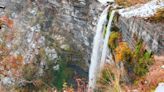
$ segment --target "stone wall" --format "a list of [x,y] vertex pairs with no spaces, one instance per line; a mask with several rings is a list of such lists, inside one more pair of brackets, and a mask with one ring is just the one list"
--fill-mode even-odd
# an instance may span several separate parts
[[130,46],[133,48],[135,46],[137,39],[141,39],[140,38],[144,41],[145,47],[148,51],[153,51],[155,54],[160,55],[164,55],[164,25],[161,23],[157,23],[149,22],[143,19],[139,18],[132,18],[128,19],[121,17],[120,16],[118,25],[120,29],[123,34],[123,38],[124,40],[129,42]]

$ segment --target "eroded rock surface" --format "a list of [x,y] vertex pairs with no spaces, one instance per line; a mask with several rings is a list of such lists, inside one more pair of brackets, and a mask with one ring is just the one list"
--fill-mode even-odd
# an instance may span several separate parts
[[[0,9],[0,17],[5,16],[9,17],[14,23],[13,29],[7,29],[7,32],[12,34],[15,33],[14,38],[6,43],[8,47],[12,49],[11,52],[15,55],[20,54],[23,56],[24,60],[23,59],[24,64],[35,63],[39,60],[38,66],[40,67],[39,71],[39,75],[43,74],[43,68],[47,69],[47,62],[45,58],[49,60],[53,61],[53,65],[54,70],[58,70],[60,67],[58,64],[57,59],[60,57],[65,58],[64,61],[69,63],[68,66],[73,69],[73,73],[86,78],[87,80],[89,63],[91,51],[93,36],[97,18],[101,10],[101,6],[99,6],[98,2],[90,0],[0,0],[0,5],[5,6],[5,9]],[[5,24],[1,30],[1,38],[6,30]],[[41,53],[45,53],[46,57],[37,58]],[[17,48],[13,48],[14,45]],[[6,41],[1,40],[4,42]]]
[[120,17],[119,20],[119,27],[122,33],[123,33],[123,37],[125,41],[128,41],[132,48],[134,47],[137,41],[137,39],[141,39],[143,40],[145,44],[145,48],[149,51],[151,51],[156,54],[159,55],[164,55],[164,42],[163,44],[164,35],[163,30],[164,32],[164,27],[163,23],[155,23],[144,20],[146,19],[140,18],[129,18],[129,19],[122,17]]

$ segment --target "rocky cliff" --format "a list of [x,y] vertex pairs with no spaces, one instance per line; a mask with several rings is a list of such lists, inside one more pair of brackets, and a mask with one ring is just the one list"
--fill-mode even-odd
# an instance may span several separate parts
[[[72,79],[78,77],[84,77],[87,81],[90,57],[91,51],[94,32],[95,27],[98,16],[100,11],[101,11],[101,7],[98,2],[89,0],[0,0],[0,6],[5,8],[0,8],[0,18],[7,18],[13,21],[13,26],[10,28],[4,24],[1,30],[1,44],[5,43],[5,46],[10,49],[8,54],[16,56],[20,54],[23,58],[23,64],[29,64],[33,63],[35,66],[39,67],[39,71],[30,76],[44,76],[44,73],[51,68],[52,68],[56,71],[63,69],[60,61],[64,61],[66,64],[66,70],[68,69],[71,73],[69,77],[68,82],[76,82]],[[3,84],[11,84],[13,80],[12,79],[13,76],[10,74],[8,74],[12,76],[5,77],[5,76],[1,77]],[[8,35],[13,37],[7,41],[3,39],[4,35]],[[60,81],[55,82],[58,84]],[[66,76],[61,74],[60,76]],[[49,65],[49,61],[50,63],[52,65]],[[61,71],[68,72],[63,70]],[[20,81],[22,81],[20,77]]]
[[[68,78],[68,82],[75,84],[74,78],[80,77],[84,77],[86,82],[88,79],[88,70],[90,62],[91,53],[93,38],[95,32],[97,20],[99,15],[102,10],[102,6],[95,0],[0,0],[0,20],[7,21],[8,25],[7,26],[5,22],[1,24],[0,35],[0,46],[7,49],[9,51],[0,51],[2,61],[10,61],[10,59],[15,60],[12,58],[21,55],[22,59],[24,65],[31,64],[38,67],[38,71],[32,74],[31,76],[35,76],[35,78],[40,78],[40,76],[46,76],[49,74],[53,77],[59,74],[59,76],[54,78],[62,77],[67,75],[67,70],[69,70],[68,75],[70,75]],[[152,51],[156,54],[163,55],[164,45],[163,41],[164,37],[163,31],[164,27],[161,23],[151,23],[139,18],[132,18],[128,19],[120,17],[117,24],[123,35],[123,40],[128,41],[132,48],[133,48],[136,42],[136,39],[140,38],[143,39],[146,45],[146,49]],[[2,84],[13,84],[13,76],[10,70],[8,69],[4,71],[8,74],[1,76]],[[0,66],[1,71],[7,67]],[[64,70],[60,70],[60,68],[63,69],[62,65],[64,61]],[[29,74],[28,69],[24,74]],[[49,73],[49,70],[53,69],[54,76],[52,71]],[[21,76],[20,81],[18,77],[17,79],[22,83]],[[36,70],[33,67],[29,69]],[[60,82],[57,80],[56,85]],[[64,82],[64,77],[62,81],[62,83]],[[32,80],[29,80],[31,84]],[[59,84],[61,86],[62,84]]]
[[130,44],[132,48],[134,47],[137,41],[137,39],[141,39],[143,40],[145,45],[145,49],[154,53],[157,55],[164,55],[164,49],[164,45],[163,41],[164,33],[163,34],[164,27],[163,23],[159,22],[157,23],[148,21],[148,20],[141,18],[131,18],[129,19],[121,17],[119,19],[118,25],[123,35],[123,39],[128,42],[129,42],[129,46]]

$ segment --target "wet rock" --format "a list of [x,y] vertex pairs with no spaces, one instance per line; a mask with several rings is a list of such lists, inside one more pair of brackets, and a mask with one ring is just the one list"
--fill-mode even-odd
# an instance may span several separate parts
[[55,49],[51,49],[47,47],[45,50],[46,54],[49,58],[51,60],[53,60],[57,58],[57,53]]
[[14,80],[12,78],[8,77],[4,77],[3,79],[2,77],[2,84],[8,86],[10,86],[14,84]]
[[68,51],[70,50],[70,46],[68,44],[64,44],[59,47],[62,49]]
[[59,65],[55,65],[57,66],[53,66],[53,68],[55,71],[59,70]]

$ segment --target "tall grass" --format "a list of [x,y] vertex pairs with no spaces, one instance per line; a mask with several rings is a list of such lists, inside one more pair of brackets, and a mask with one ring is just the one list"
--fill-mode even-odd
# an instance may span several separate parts
[[125,92],[125,91],[122,86],[121,82],[123,77],[125,73],[124,74],[124,70],[121,69],[121,68],[114,64],[112,65],[107,64],[107,65],[104,66],[104,68],[100,74],[99,79],[97,82],[97,87],[99,90],[97,91],[104,92]]

